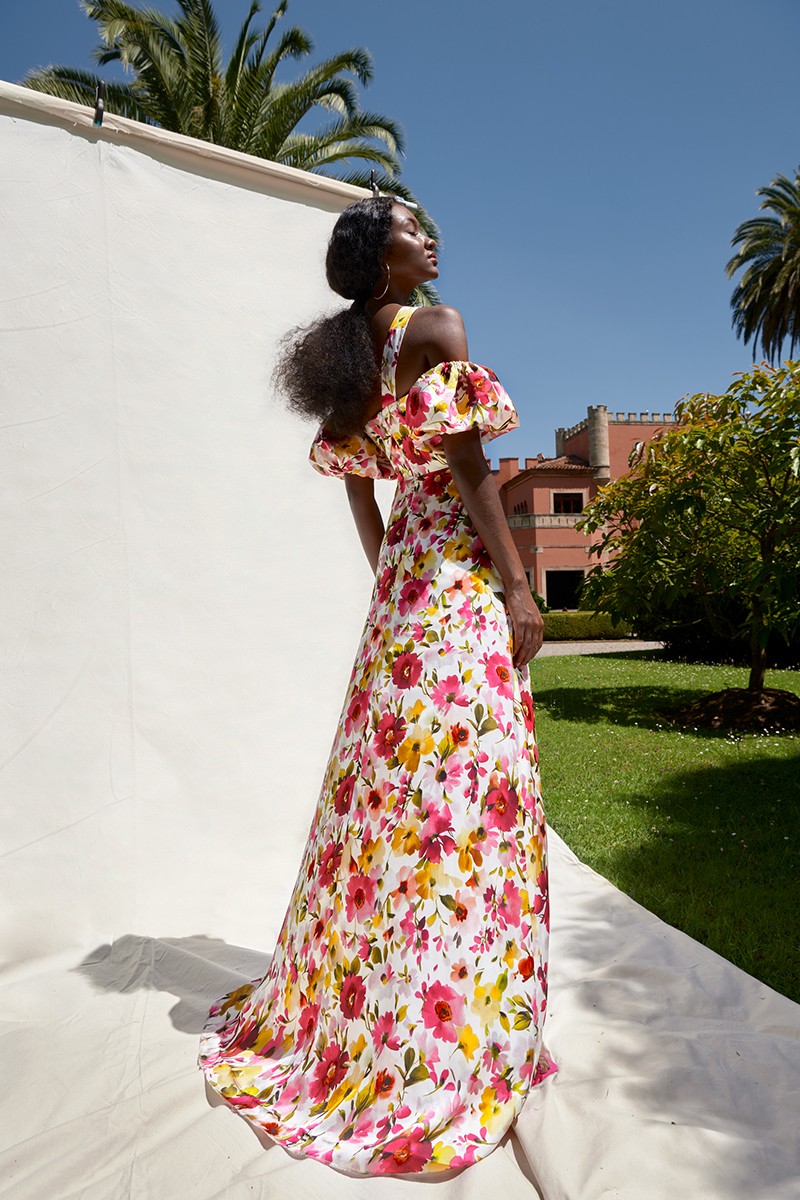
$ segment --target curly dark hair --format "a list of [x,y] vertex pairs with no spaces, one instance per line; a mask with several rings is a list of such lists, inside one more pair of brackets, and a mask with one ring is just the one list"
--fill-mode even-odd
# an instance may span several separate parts
[[352,306],[289,331],[282,339],[275,380],[290,409],[322,422],[333,436],[344,436],[362,429],[369,406],[379,387],[379,365],[365,305],[382,275],[382,258],[390,239],[393,201],[388,197],[376,197],[354,202],[341,213],[331,233],[326,256],[326,277],[334,292],[353,301]]

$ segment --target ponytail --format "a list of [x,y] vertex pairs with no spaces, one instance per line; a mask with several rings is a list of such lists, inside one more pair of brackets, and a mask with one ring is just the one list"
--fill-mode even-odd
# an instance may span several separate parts
[[390,240],[392,200],[385,196],[355,202],[343,211],[333,228],[326,255],[326,273],[329,285],[338,294],[353,301],[352,306],[289,331],[282,340],[275,380],[290,409],[324,424],[332,436],[346,436],[362,429],[369,406],[380,390],[380,368],[365,304],[380,278],[383,254]]

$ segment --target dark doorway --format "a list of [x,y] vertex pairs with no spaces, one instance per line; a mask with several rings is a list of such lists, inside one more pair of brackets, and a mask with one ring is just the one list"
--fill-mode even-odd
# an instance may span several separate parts
[[584,572],[580,570],[546,570],[546,604],[552,609],[564,609],[573,610],[578,608],[578,602],[579,592],[584,580]]

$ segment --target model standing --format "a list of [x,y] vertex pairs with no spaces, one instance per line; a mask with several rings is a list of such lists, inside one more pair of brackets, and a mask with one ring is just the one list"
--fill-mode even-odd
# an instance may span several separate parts
[[[542,621],[505,519],[481,443],[519,426],[514,406],[492,370],[469,361],[463,321],[451,307],[408,307],[414,287],[439,275],[435,247],[408,208],[384,196],[350,205],[337,221],[327,252],[328,281],[353,306],[298,333],[281,366],[281,381],[295,408],[321,421],[309,457],[319,472],[344,478],[358,534],[377,578],[297,881],[267,974],[226,995],[212,1007],[201,1040],[199,1063],[209,1081],[239,1113],[293,1152],[357,1174],[408,1174],[466,1167],[491,1151],[517,1116],[529,1090],[558,1069],[544,1047],[549,928],[546,826],[542,809],[528,664],[542,643]],[[374,478],[397,480],[386,530],[373,494]]]

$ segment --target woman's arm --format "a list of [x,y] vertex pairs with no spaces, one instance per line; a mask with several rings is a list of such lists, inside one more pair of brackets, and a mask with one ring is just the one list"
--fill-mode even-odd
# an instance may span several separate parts
[[486,549],[503,580],[506,604],[512,628],[513,663],[517,668],[524,667],[538,652],[543,642],[543,621],[537,605],[533,600],[526,575],[504,514],[495,482],[483,452],[478,429],[474,428],[466,432],[443,435],[442,446],[447,462],[464,504]]
[[384,535],[384,525],[382,516],[374,495],[374,483],[373,478],[354,474],[346,474],[345,481],[347,495],[351,510],[363,548],[374,573],[377,572],[378,559]]

